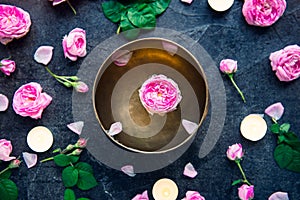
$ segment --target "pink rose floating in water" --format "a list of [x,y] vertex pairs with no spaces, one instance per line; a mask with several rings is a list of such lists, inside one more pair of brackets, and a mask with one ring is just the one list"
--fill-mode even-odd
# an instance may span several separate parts
[[18,39],[24,36],[29,32],[31,24],[31,21],[29,13],[18,7],[9,5],[0,4],[0,42],[5,45],[10,42],[15,38]]
[[272,70],[276,71],[276,75],[280,81],[288,82],[297,79],[300,75],[300,47],[297,45],[289,45],[284,48],[284,49],[274,52],[270,54],[269,58],[271,62]]
[[24,117],[28,116],[34,119],[38,119],[41,118],[43,110],[51,103],[52,99],[52,97],[45,93],[42,93],[42,88],[39,83],[31,82],[20,87],[15,93],[13,99],[13,108],[16,113]]
[[269,26],[275,23],[283,14],[286,8],[286,1],[284,0],[246,0],[243,5],[242,12],[245,18],[245,19],[249,25],[259,26],[266,27],[264,26]]
[[76,61],[77,59],[77,57],[83,57],[87,54],[86,47],[86,31],[80,28],[74,28],[69,34],[64,36],[62,43],[64,53],[65,57],[71,59],[69,60]]
[[177,84],[172,79],[168,78],[164,75],[154,75],[144,82],[139,91],[139,96],[142,103],[142,104],[145,108],[150,114],[154,114],[155,113],[163,115],[164,114],[175,110],[177,106],[180,102],[182,98],[181,93]]

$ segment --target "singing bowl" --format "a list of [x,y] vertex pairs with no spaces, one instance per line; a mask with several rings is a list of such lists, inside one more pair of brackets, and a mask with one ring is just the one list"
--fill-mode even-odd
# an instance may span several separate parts
[[[172,41],[161,38],[144,38],[129,42],[115,50],[104,62],[99,69],[94,82],[93,91],[93,104],[95,113],[98,121],[104,132],[115,144],[130,151],[142,153],[162,153],[176,149],[193,138],[208,112],[209,94],[208,87],[205,74],[202,67],[192,54],[183,47]],[[147,112],[140,101],[138,91],[143,83],[154,74],[162,74],[175,81],[178,85],[182,95],[182,99],[177,108],[177,109],[162,116],[157,114],[152,115]],[[119,50],[127,50],[133,52],[130,61],[124,66],[117,66],[112,59],[112,55]],[[121,122],[123,127],[122,132],[114,136],[108,134],[111,125],[116,122]],[[183,119],[193,122],[198,126],[192,133],[186,131],[182,124]],[[178,49],[175,55],[171,55],[170,51],[164,48],[163,43],[167,43],[176,46]]]

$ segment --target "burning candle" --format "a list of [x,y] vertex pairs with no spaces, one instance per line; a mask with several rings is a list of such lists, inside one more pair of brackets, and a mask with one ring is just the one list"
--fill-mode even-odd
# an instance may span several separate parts
[[43,126],[38,126],[32,129],[31,129],[27,136],[27,143],[28,145],[33,151],[38,152],[44,152],[46,151],[52,146],[53,142],[53,136],[50,130],[47,128]]
[[242,120],[240,127],[241,134],[247,139],[253,141],[257,141],[261,139],[265,136],[267,129],[267,125],[265,120],[260,115],[256,114],[251,114],[247,116]]
[[224,11],[228,10],[233,4],[234,2],[234,0],[208,0],[208,3],[213,10],[221,12]]
[[175,182],[170,179],[166,178],[164,178],[159,180],[154,184],[154,185],[152,189],[152,194],[155,200],[176,200],[176,199],[178,195],[178,188]]

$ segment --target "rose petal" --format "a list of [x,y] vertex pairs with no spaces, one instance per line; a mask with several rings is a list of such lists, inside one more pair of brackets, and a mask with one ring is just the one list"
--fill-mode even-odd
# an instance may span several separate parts
[[282,104],[280,103],[282,102],[277,102],[279,103],[275,103],[266,108],[265,111],[266,114],[276,120],[279,120],[282,116],[284,112],[284,108]]
[[55,49],[51,46],[40,46],[36,51],[34,55],[34,60],[39,63],[46,65],[51,61],[53,53],[53,49]]
[[277,192],[276,192],[271,195],[268,199],[269,200],[289,200],[288,193],[284,192],[279,192],[281,191]]
[[134,169],[132,165],[126,165],[122,167],[121,170],[123,172],[128,175],[128,176],[133,177],[137,174],[134,173]]
[[9,100],[8,99],[5,95],[1,94],[0,95],[0,112],[8,110],[7,109],[9,104]]
[[190,4],[194,1],[192,0],[182,0],[180,1],[186,3]]
[[81,134],[84,124],[84,122],[82,121],[76,121],[78,122],[74,122],[67,125],[68,128],[75,133],[79,135]]
[[120,122],[116,122],[112,124],[108,132],[108,135],[113,136],[119,134],[122,130],[122,123]]
[[[169,42],[162,41],[163,48],[171,55],[172,55],[172,56],[176,54],[178,50],[178,46],[176,46],[176,45]],[[188,1],[182,0],[182,2],[185,2],[190,4],[193,0],[186,0]]]
[[148,193],[146,189],[142,194],[138,194],[131,200],[149,200]]
[[198,124],[195,123],[185,119],[182,119],[182,124],[186,131],[190,134],[194,133],[198,128]]
[[127,50],[119,50],[117,51],[113,54],[111,58],[117,66],[123,66],[127,65],[127,64],[132,56],[133,52],[131,52]]
[[186,164],[186,165],[184,169],[183,175],[184,173],[184,175],[189,177],[192,178],[196,177],[198,173],[197,172],[191,163],[190,163]]
[[26,152],[23,152],[22,154],[25,162],[28,168],[30,168],[36,165],[37,161],[37,154],[30,153]]

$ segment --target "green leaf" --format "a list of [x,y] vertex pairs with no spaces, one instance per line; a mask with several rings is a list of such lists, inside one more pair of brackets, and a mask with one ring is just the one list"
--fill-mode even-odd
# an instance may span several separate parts
[[275,149],[274,154],[274,158],[279,166],[281,168],[285,168],[292,162],[293,158],[293,151],[291,147],[285,144],[279,144]]
[[54,155],[54,160],[55,164],[61,167],[64,167],[70,165],[70,163],[75,163],[79,160],[79,156],[70,156],[63,154],[59,154],[55,156]]
[[285,142],[294,150],[298,152],[300,152],[300,141],[291,141],[289,140]]
[[115,23],[119,22],[121,20],[121,16],[125,14],[126,12],[126,7],[124,6],[120,3],[116,1],[109,1],[102,3],[102,9],[105,16],[106,17],[111,21]]
[[0,178],[5,179],[9,179],[11,175],[12,172],[9,168],[8,170],[1,174],[0,173]]
[[283,134],[286,139],[284,140],[287,141],[299,141],[299,140],[296,134],[292,132],[288,132]]
[[75,167],[76,169],[91,173],[92,174],[93,174],[93,170],[91,165],[85,162],[80,162],[76,164]]
[[298,151],[293,151],[293,159],[291,163],[286,167],[286,169],[296,172],[300,173],[300,152]]
[[120,24],[121,30],[125,32],[123,33],[124,37],[130,40],[136,39],[140,31],[140,30],[135,27],[129,20],[127,16],[122,16]]
[[71,189],[66,189],[64,193],[64,200],[76,200],[76,197],[74,191]]
[[288,132],[290,128],[290,124],[289,123],[285,123],[281,125],[280,128],[280,132],[285,133],[287,133]]
[[270,128],[272,133],[279,134],[280,132],[280,125],[276,123],[274,124],[272,124],[271,128]]
[[17,200],[18,196],[18,189],[16,185],[12,180],[8,179],[0,179],[0,188],[1,200]]
[[238,184],[242,182],[242,180],[240,179],[233,181],[231,185],[233,186]]
[[76,200],[91,200],[88,198],[79,198]]
[[130,22],[135,26],[141,28],[152,28],[156,26],[156,19],[155,14],[153,10],[149,5],[144,3],[145,4],[137,4],[129,9],[127,15]]
[[72,166],[68,166],[70,167],[67,167],[63,170],[62,175],[62,179],[65,187],[72,187],[76,185],[78,181],[79,175],[79,173],[77,169]]
[[156,16],[162,14],[168,7],[171,0],[158,0],[154,1],[148,4],[153,10]]
[[94,176],[90,173],[85,171],[79,170],[79,176],[77,184],[77,187],[82,190],[88,190],[94,187],[98,184]]

